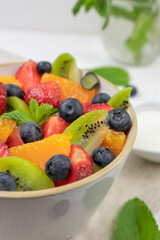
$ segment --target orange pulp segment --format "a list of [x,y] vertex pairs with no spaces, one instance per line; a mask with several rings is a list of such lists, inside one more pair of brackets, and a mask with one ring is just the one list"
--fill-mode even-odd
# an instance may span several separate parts
[[5,143],[7,139],[13,130],[16,125],[16,122],[10,119],[8,119],[0,118],[0,142]]
[[81,102],[84,102],[91,101],[94,96],[95,96],[98,91],[97,87],[91,90],[87,90],[82,87],[80,83],[76,83],[71,81],[71,80],[54,75],[52,74],[46,73],[42,76],[41,80],[42,84],[44,82],[53,81],[57,82],[60,86],[61,90],[61,101],[65,100],[64,99],[72,97],[77,99]]
[[15,147],[10,148],[10,152],[12,156],[15,156],[23,158],[28,160],[40,167],[44,172],[45,170],[45,165],[46,163],[53,155],[58,154],[64,154],[68,156],[70,152],[70,141],[71,135],[56,134],[49,137],[39,141],[28,143]]
[[4,84],[13,84],[18,85],[21,89],[22,85],[15,77],[16,76],[0,76],[0,82],[2,82]]
[[115,131],[111,129],[107,129],[106,134],[103,141],[102,146],[104,146],[112,151],[115,155],[116,156],[118,156],[122,150],[126,142],[126,136],[124,132],[121,132]]

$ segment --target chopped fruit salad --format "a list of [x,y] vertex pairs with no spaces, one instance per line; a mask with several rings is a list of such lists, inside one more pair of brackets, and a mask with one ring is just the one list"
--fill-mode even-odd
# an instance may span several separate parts
[[130,116],[127,110],[132,87],[127,87],[112,96],[104,92],[100,93],[99,88],[101,83],[98,77],[94,73],[88,72],[82,76],[74,57],[69,54],[62,54],[52,64],[46,61],[41,61],[37,63],[31,60],[23,63],[14,76],[0,76],[0,191],[23,191],[38,190],[52,188],[72,183],[87,177],[111,163],[121,152],[126,142],[128,131],[132,124]]

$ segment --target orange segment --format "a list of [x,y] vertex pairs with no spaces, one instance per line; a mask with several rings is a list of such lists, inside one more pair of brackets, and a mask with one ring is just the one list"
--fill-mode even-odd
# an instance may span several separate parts
[[40,167],[44,172],[45,170],[45,164],[53,155],[58,154],[64,154],[68,156],[70,152],[70,140],[71,136],[67,135],[60,134],[56,134],[44,139],[43,140],[25,144],[15,147],[10,148],[10,152],[12,156],[15,156],[23,158],[28,160]]
[[21,89],[22,85],[15,77],[16,76],[0,76],[0,82],[2,82],[4,84],[13,84],[18,85]]
[[91,101],[94,96],[95,96],[98,91],[98,89],[96,88],[91,90],[87,90],[82,87],[80,83],[76,83],[71,81],[71,80],[57,76],[56,76],[52,74],[46,73],[42,75],[41,82],[55,81],[56,82],[60,85],[61,91],[61,101],[62,101],[67,98],[72,97],[76,98],[77,99],[81,102],[84,102]]
[[102,146],[106,146],[105,147],[110,149],[115,155],[115,156],[119,155],[119,154],[122,150],[126,142],[126,136],[124,132],[118,132],[111,129],[108,129],[106,133],[105,137],[103,141]]
[[14,121],[13,120],[0,118],[0,142],[5,143],[7,139],[13,130],[16,125],[16,122]]

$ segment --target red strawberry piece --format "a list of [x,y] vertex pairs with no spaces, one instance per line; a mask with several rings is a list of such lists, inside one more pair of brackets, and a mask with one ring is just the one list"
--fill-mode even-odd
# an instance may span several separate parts
[[6,144],[5,144],[1,142],[0,143],[0,158],[10,156],[10,152]]
[[12,132],[8,138],[6,142],[6,144],[9,148],[17,146],[24,144],[24,143],[21,138],[20,135],[20,127],[15,126],[15,127]]
[[82,147],[75,145],[71,145],[71,151],[69,157],[71,161],[71,166],[72,166],[70,175],[69,176],[67,179],[60,181],[55,181],[54,180],[55,186],[60,186],[74,182],[78,181],[91,175],[94,173],[94,169],[93,162],[91,157]]
[[92,105],[88,107],[87,112],[87,113],[92,111],[99,110],[107,110],[108,112],[114,108],[108,104],[104,103],[99,103],[97,104],[92,104]]
[[84,110],[83,113],[84,115],[86,113],[88,108],[89,108],[90,105],[91,107],[91,101],[88,101],[83,103],[82,104]]
[[4,84],[0,82],[0,115],[3,114],[6,106],[7,98],[7,91]]
[[53,116],[49,118],[49,119],[44,125],[42,129],[43,131],[44,138],[46,138],[54,134],[59,134],[63,133],[63,131],[71,124],[65,121],[65,120],[58,116]]
[[24,101],[29,105],[29,102],[31,99],[32,98],[36,99],[39,104],[39,105],[47,103],[48,104],[53,105],[54,108],[58,108],[60,103],[60,87],[58,83],[51,81],[49,82],[41,83],[34,87],[31,87],[26,93],[24,97]]
[[37,67],[37,63],[31,60],[30,60],[26,62],[18,69],[18,70],[15,77],[21,82],[22,86],[22,90],[25,92],[30,88],[37,85],[39,82],[40,84],[41,76],[38,72],[36,68]]

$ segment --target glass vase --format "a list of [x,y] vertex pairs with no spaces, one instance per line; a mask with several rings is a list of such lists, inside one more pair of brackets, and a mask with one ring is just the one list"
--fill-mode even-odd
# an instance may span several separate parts
[[113,58],[120,62],[130,65],[140,65],[147,64],[154,60],[160,53],[160,9],[159,4],[157,0],[113,0],[111,8],[111,14],[108,26],[103,32],[103,40],[108,52],[110,53]]

